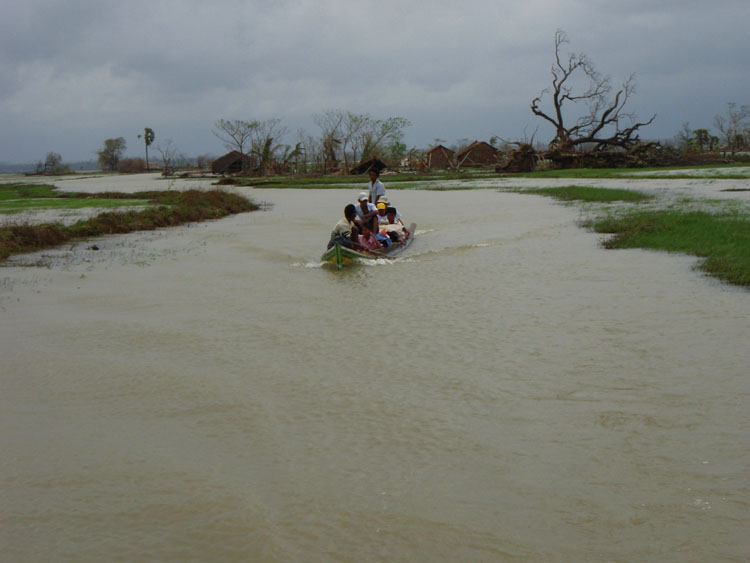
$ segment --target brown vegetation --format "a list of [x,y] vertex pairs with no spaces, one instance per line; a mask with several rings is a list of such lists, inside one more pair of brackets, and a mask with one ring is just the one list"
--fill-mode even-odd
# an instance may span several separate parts
[[124,173],[139,173],[146,172],[148,169],[146,162],[143,158],[135,157],[137,158],[125,158],[120,160],[117,167],[119,172]]
[[190,190],[183,192],[142,192],[133,194],[111,193],[87,194],[75,194],[76,197],[147,199],[154,205],[144,210],[120,212],[106,212],[89,219],[82,220],[68,227],[58,223],[7,225],[0,228],[0,261],[11,255],[53,247],[77,239],[113,234],[119,234],[175,226],[182,224],[217,219],[233,214],[256,210],[260,207],[241,196],[218,190],[203,191],[199,190]]

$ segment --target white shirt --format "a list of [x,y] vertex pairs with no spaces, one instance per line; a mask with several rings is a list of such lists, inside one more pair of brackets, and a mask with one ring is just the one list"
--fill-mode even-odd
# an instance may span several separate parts
[[[360,202],[355,203],[355,210],[357,214],[360,219],[364,219],[364,214],[361,207]],[[369,213],[373,211],[377,211],[377,207],[371,203],[367,202],[367,213]]]
[[382,182],[378,178],[373,182],[369,183],[369,190],[371,198],[373,204],[377,202],[377,197],[386,195],[385,188]]

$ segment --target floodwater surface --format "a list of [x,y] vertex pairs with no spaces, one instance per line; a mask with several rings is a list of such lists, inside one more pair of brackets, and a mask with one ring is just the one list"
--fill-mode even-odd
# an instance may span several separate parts
[[[599,246],[599,236],[578,228],[579,210],[539,197],[491,190],[446,192],[390,191],[389,196],[408,222],[418,222],[417,238],[401,259],[334,271],[318,262],[330,230],[358,189],[341,190],[250,190],[254,199],[271,204],[267,210],[188,227],[100,239],[27,257],[0,271],[0,475],[1,480],[0,546],[7,561],[71,560],[420,561],[743,561],[750,555],[748,422],[750,295],[694,272],[692,257],[642,251],[606,251]],[[40,259],[45,266],[21,266]]]

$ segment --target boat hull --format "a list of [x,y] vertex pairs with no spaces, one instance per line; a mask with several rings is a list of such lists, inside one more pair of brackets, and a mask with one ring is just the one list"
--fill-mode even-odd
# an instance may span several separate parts
[[361,250],[356,250],[336,243],[321,256],[321,261],[331,264],[341,269],[345,266],[365,260],[374,260],[394,257],[399,254],[410,245],[413,239],[416,228],[416,224],[412,223],[409,227],[409,231],[411,235],[403,244],[395,243],[384,249],[375,251]]

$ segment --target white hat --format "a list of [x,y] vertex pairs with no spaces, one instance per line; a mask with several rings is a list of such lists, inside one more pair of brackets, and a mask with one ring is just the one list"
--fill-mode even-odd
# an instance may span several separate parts
[[359,196],[358,197],[358,201],[368,200],[369,198],[367,193],[365,192],[360,192]]

